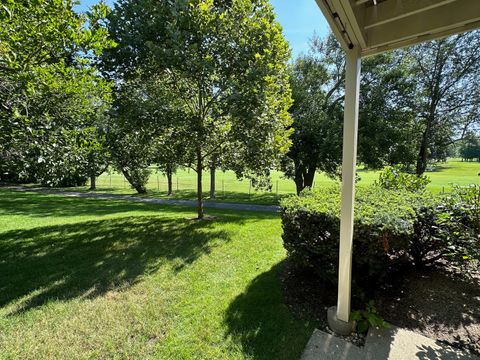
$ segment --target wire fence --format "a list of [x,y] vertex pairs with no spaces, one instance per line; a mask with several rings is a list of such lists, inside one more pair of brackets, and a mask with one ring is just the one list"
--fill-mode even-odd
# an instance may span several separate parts
[[[295,185],[293,181],[289,179],[282,178],[279,173],[272,177],[270,189],[257,189],[250,180],[246,179],[242,180],[237,179],[233,173],[218,171],[215,178],[215,185],[216,197],[226,197],[234,193],[246,197],[262,195],[268,195],[274,197],[280,197],[283,195],[295,193]],[[173,193],[184,194],[195,193],[197,189],[197,184],[196,173],[183,170],[173,175],[172,180],[172,187]],[[111,171],[103,174],[97,178],[96,183],[97,190],[111,190],[118,191],[123,190],[131,190],[131,186],[122,174]],[[168,193],[168,183],[167,178],[163,174],[154,172],[150,177],[146,185],[147,191],[151,192],[164,193]],[[205,194],[210,193],[210,174],[206,172],[203,175],[203,182],[202,187]]]
[[[215,179],[216,198],[245,199],[253,198],[270,202],[283,196],[296,193],[295,184],[292,179],[287,179],[281,171],[271,171],[271,189],[258,189],[248,180],[239,180],[232,171],[217,171]],[[447,193],[452,191],[453,184],[464,186],[471,184],[478,184],[478,167],[468,165],[451,160],[451,171],[448,167],[443,171],[435,171],[428,174],[432,181],[427,187],[432,193]],[[181,169],[173,175],[172,188],[174,196],[194,199],[197,187],[196,173],[187,169]],[[97,178],[96,185],[98,190],[130,193],[134,192],[123,174],[110,170]],[[168,184],[166,176],[152,168],[152,173],[146,185],[147,191],[155,195],[162,196],[168,193]],[[363,171],[359,170],[360,180],[357,186],[367,186],[373,184],[378,178],[378,171]],[[319,172],[315,177],[313,188],[322,188],[339,182],[334,180]],[[210,189],[210,173],[206,170],[203,174],[203,193],[208,196]]]

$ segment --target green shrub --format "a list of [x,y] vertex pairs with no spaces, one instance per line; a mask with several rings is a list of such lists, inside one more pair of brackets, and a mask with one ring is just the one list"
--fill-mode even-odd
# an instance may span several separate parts
[[427,206],[417,209],[416,216],[416,220],[414,224],[414,231],[409,242],[408,252],[414,265],[420,267],[430,264],[445,256],[448,252],[448,247],[444,240],[443,232],[445,227],[440,226],[444,218],[442,205],[438,204],[439,205],[429,207]]
[[[391,269],[399,264],[421,266],[433,263],[441,259],[447,262],[463,265],[480,260],[480,186],[457,187],[451,195],[435,195],[424,192],[412,192],[405,189],[388,190],[378,186],[357,189],[354,220],[353,251],[352,264],[355,284],[364,289],[366,283],[373,285],[384,280]],[[340,216],[340,192],[338,188],[329,188],[322,191],[306,191],[299,197],[295,196],[282,200],[281,207],[284,246],[291,260],[297,265],[309,270],[328,282],[336,284],[339,252]],[[355,273],[361,275],[355,279]]]
[[387,166],[380,172],[379,177],[378,183],[376,184],[385,189],[392,190],[405,190],[415,192],[424,191],[426,187],[431,181],[427,176],[423,175],[409,174],[411,173],[404,172],[401,166],[398,165],[393,167]]
[[356,323],[356,329],[359,334],[363,334],[367,332],[370,327],[388,328],[391,325],[387,322],[379,315],[373,300],[370,300],[366,305],[364,310],[360,310],[352,311],[351,316],[351,320],[354,320]]
[[471,185],[464,187],[454,187],[454,191],[445,197],[445,203],[443,208],[441,228],[445,230],[442,233],[444,242],[448,244],[449,256],[454,260],[460,263],[469,260],[480,261],[480,185]]
[[36,164],[31,168],[32,177],[43,186],[54,187],[70,187],[83,186],[87,183],[86,162],[80,151],[71,151],[70,153],[51,151],[51,153],[45,154],[38,159]]
[[[435,207],[435,203],[429,196],[404,190],[394,191],[384,189],[377,186],[362,188],[357,190],[354,223],[353,248],[353,274],[362,274],[362,280],[374,283],[385,278],[390,268],[398,263],[410,260],[410,249],[416,225],[417,215],[422,209]],[[296,265],[310,269],[323,279],[333,283],[337,282],[337,274],[339,250],[340,216],[340,196],[338,188],[332,188],[319,192],[306,191],[299,197],[291,197],[282,201],[281,206],[284,245],[290,257]]]

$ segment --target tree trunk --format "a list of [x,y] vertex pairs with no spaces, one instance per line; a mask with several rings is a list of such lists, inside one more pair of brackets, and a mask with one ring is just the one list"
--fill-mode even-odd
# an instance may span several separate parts
[[140,194],[144,194],[147,192],[146,187],[134,181],[130,174],[127,170],[123,169],[122,168],[122,172],[124,176],[132,187]]
[[426,120],[428,121],[427,126],[422,136],[422,139],[417,159],[416,169],[416,173],[418,176],[423,175],[427,168],[428,154],[428,143],[430,135],[431,120],[430,119]]
[[210,169],[210,198],[215,198],[216,196],[215,178],[216,172],[215,160],[212,160],[212,163]]
[[301,191],[304,189],[303,184],[303,179],[300,177],[295,177],[294,182],[295,180],[296,190],[297,195],[300,195]]
[[196,168],[197,174],[197,219],[201,220],[204,218],[203,199],[202,180],[202,175],[203,167],[201,154],[201,150],[199,147],[197,150],[197,164]]
[[296,187],[296,191],[298,197],[304,188],[303,181],[303,172],[301,166],[297,166],[295,163],[295,169],[294,180]]
[[166,174],[168,186],[168,191],[167,195],[169,196],[173,194],[173,187],[172,182],[173,172],[170,166],[168,166],[167,169]]
[[307,187],[312,187],[315,174],[316,170],[316,166],[311,166],[308,168],[305,167],[305,165],[295,165],[295,175],[294,179],[296,186],[296,191],[299,196],[301,192]]
[[307,169],[304,174],[304,187],[307,187],[312,188],[316,169],[315,167],[311,168],[311,167]]
[[88,190],[96,190],[96,177],[95,175],[91,175],[90,178],[90,189]]

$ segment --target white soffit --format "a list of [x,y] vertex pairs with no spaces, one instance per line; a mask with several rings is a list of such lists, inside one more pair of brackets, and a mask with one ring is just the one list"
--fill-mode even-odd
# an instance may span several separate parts
[[332,30],[344,49],[349,49],[360,46],[362,57],[402,47],[475,29],[480,28],[480,0],[316,0]]

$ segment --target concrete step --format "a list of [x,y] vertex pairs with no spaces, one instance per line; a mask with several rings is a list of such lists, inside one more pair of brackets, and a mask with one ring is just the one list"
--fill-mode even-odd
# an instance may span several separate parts
[[331,335],[319,330],[315,330],[302,356],[302,360],[404,360],[412,360],[416,359],[427,360],[480,360],[480,357],[459,350],[439,343],[434,340],[414,332],[396,327],[392,326],[385,329],[371,328],[367,336],[365,346],[361,348],[354,345],[341,338]]
[[369,331],[364,349],[366,355],[366,359],[385,359],[394,360],[425,359],[464,360],[480,360],[480,358],[473,355],[445,345],[441,344],[434,340],[412,331],[393,326],[381,329],[373,328]]
[[356,346],[351,343],[346,341],[343,339],[330,334],[328,334],[320,330],[315,330],[312,335],[300,360],[353,360],[364,359],[364,353],[363,349]]

